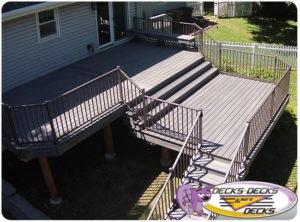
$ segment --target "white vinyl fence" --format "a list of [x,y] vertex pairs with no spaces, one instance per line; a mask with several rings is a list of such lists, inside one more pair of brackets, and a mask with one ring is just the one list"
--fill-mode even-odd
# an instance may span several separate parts
[[266,44],[250,43],[230,42],[224,42],[226,41],[220,43],[222,43],[222,48],[234,50],[238,50],[248,52],[266,55],[276,56],[287,63],[291,65],[293,69],[297,69],[297,47],[295,46],[290,46],[276,45]]

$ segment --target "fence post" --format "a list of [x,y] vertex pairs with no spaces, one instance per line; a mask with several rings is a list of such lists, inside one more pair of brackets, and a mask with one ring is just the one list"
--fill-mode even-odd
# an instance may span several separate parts
[[48,101],[46,101],[45,104],[48,116],[51,129],[53,138],[53,143],[55,143],[57,139],[54,126],[53,121],[53,116],[51,111],[50,102]]
[[244,145],[243,149],[244,157],[246,157],[248,153],[248,149],[250,137],[250,126],[251,122],[249,121],[247,121],[247,127],[244,138]]
[[255,61],[255,57],[257,53],[258,47],[259,45],[257,43],[253,43],[252,52],[251,66],[254,67]]
[[222,67],[222,63],[221,65],[222,57],[222,44],[220,41],[218,44],[218,50],[219,64],[218,65],[220,70]]
[[277,56],[275,56],[274,61],[274,66],[273,81],[275,85],[276,83],[276,79],[277,65],[278,61]]
[[18,139],[17,134],[14,123],[13,119],[13,115],[12,110],[10,106],[4,104],[4,107],[6,107],[6,109],[8,116],[8,120],[11,130],[13,138],[14,139],[16,144],[18,145],[20,144]]
[[147,125],[147,114],[146,116],[147,112],[145,97],[145,89],[144,87],[141,91],[142,95],[142,102],[143,108],[142,106],[143,110],[143,114],[144,126],[146,129]]
[[121,77],[120,66],[117,66],[117,72],[118,80],[119,90],[121,102],[123,102],[124,105],[125,103],[123,95],[122,86]]

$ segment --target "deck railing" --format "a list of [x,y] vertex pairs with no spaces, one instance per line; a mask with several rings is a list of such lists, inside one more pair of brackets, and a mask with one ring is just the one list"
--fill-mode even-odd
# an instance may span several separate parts
[[[181,181],[183,177],[183,174],[187,169],[190,163],[191,157],[196,154],[197,149],[201,146],[202,142],[202,111],[198,111],[198,113],[191,127],[182,147],[172,167],[170,168],[168,177],[161,190],[148,217],[147,220],[162,220],[168,218],[168,213],[173,204],[174,199],[176,195],[175,195],[177,188],[181,185]],[[189,138],[197,138],[198,143],[190,142],[193,141]]]
[[[247,123],[241,138],[241,140],[234,155],[229,168],[226,174],[224,179],[224,183],[237,181],[247,174],[247,158],[256,146],[259,141],[264,134],[275,115],[278,111],[281,105],[288,95],[291,67],[290,65],[285,71],[284,75],[282,76],[274,89],[268,96],[252,117],[250,119]],[[208,215],[208,219],[213,219],[218,216],[216,213],[212,212]]]
[[198,114],[199,110],[193,109],[179,104],[173,103],[158,99],[150,97],[151,96],[145,96],[143,108],[143,120],[145,128],[151,131],[159,133],[160,135],[164,135],[178,140],[184,141],[190,130]]
[[2,128],[4,136],[13,141],[18,145],[49,143],[55,143],[66,136],[70,135],[80,128],[93,122],[112,109],[116,108],[120,105],[124,104],[131,108],[141,103],[142,99],[142,91],[119,67],[84,84],[56,98],[41,104],[13,106],[2,104],[3,116],[2,114],[3,124]]
[[133,19],[133,27],[134,29],[143,31],[148,32],[159,32],[169,34],[192,35],[194,35],[198,32],[200,27],[193,23],[179,22],[160,19],[152,19],[135,17]]
[[195,31],[196,40],[196,44],[199,50],[208,60],[212,62],[214,66],[218,67],[222,73],[230,74],[243,77],[254,79],[258,79],[269,82],[278,83],[290,65],[275,56],[265,55],[254,53],[230,49],[223,47],[221,42],[217,42],[211,37],[203,29],[199,29]]

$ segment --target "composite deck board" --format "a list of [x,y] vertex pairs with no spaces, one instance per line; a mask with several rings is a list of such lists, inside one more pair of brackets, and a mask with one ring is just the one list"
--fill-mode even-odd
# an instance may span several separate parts
[[171,77],[177,72],[185,67],[186,67],[190,65],[194,62],[199,61],[202,57],[200,54],[196,53],[192,53],[188,51],[181,51],[175,55],[145,70],[132,78],[132,80],[136,82],[136,83],[147,91],[167,79]]
[[[222,81],[224,85],[227,83],[231,85],[231,88],[223,87],[220,84],[218,88],[211,87],[212,92],[219,91],[224,95],[231,94],[230,100],[224,101],[226,105],[227,109],[220,105],[215,110],[211,99],[208,104],[201,102],[203,97],[201,93],[201,89],[196,93],[185,101],[184,100],[183,105],[189,105],[195,108],[203,108],[204,113],[203,122],[203,139],[223,145],[220,148],[213,151],[213,154],[221,156],[230,160],[234,151],[237,147],[238,139],[241,135],[241,133],[245,126],[246,122],[261,104],[268,94],[274,89],[274,85],[267,83],[256,81],[230,76],[225,76]],[[220,75],[211,81],[219,81],[218,78],[224,75]],[[222,104],[222,97],[220,97],[217,103]],[[239,94],[236,90],[240,87],[243,87]],[[197,106],[195,107],[195,99],[199,101]],[[207,119],[205,114],[210,116]],[[193,100],[193,104],[189,102]],[[232,84],[229,83],[231,79]],[[221,119],[220,116],[224,116]]]
[[[231,159],[233,154],[236,149],[243,130],[247,121],[255,112],[258,107],[262,104],[268,94],[274,89],[274,85],[268,83],[231,76],[223,75],[219,75],[192,95],[182,103],[182,105],[198,109],[202,109],[204,113],[203,122],[203,139],[220,145],[220,146],[212,152],[213,154],[227,159]],[[182,116],[181,109],[171,111],[167,116],[160,119],[159,123],[170,130],[178,128],[177,123],[179,127],[185,129],[182,133],[186,134],[192,125],[191,117],[187,121],[187,116],[183,116],[183,120],[181,120],[178,124],[176,116]]]

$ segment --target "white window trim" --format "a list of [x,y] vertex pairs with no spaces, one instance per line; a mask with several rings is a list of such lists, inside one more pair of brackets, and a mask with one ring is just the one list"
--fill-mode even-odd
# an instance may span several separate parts
[[[39,13],[43,11],[40,11],[35,14],[36,19],[37,33],[39,43],[45,42],[58,37],[60,36],[60,26],[59,22],[58,9],[56,8],[52,8],[54,9],[47,9],[49,10],[53,10],[54,12],[54,18],[56,26],[56,34],[51,35],[46,37],[41,37],[40,34],[40,28],[39,17]],[[45,22],[44,24],[46,24]]]

